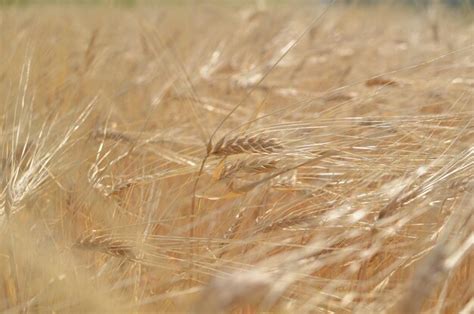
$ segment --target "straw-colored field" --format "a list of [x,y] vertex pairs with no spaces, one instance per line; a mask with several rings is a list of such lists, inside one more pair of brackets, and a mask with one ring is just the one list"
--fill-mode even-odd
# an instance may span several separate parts
[[97,6],[29,6],[0,8],[1,195],[0,200],[0,311],[8,313],[54,313],[176,311],[207,313],[272,311],[283,313],[468,313],[474,312],[474,99],[474,20],[472,11],[440,8],[283,5],[239,6],[230,2],[224,5],[211,4],[117,8]]

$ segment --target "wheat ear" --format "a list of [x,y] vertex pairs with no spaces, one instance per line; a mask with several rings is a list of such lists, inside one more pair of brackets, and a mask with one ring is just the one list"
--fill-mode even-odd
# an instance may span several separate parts
[[130,259],[136,259],[136,255],[131,244],[126,241],[117,238],[112,235],[108,234],[95,230],[92,231],[92,232],[83,236],[77,240],[73,247],[80,249],[98,251],[112,256]]
[[225,164],[224,168],[219,177],[219,179],[223,179],[228,178],[235,175],[240,172],[247,173],[245,174],[254,173],[265,173],[270,172],[277,169],[277,159],[261,158],[252,158],[250,159],[238,160],[235,162],[230,162]]
[[238,136],[227,139],[224,137],[219,140],[211,149],[210,154],[220,156],[225,156],[243,153],[250,153],[267,154],[275,152],[282,149],[283,145],[275,138],[269,138],[262,136],[247,136]]

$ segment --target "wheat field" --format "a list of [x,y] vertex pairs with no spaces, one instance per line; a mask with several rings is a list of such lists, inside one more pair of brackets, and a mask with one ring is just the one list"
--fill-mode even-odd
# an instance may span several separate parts
[[396,3],[366,6],[329,2],[321,4],[256,1],[243,3],[233,2],[156,3],[125,7],[98,5],[33,5],[0,7],[1,194],[0,199],[0,311],[7,313],[113,313],[168,312],[209,313],[474,313],[474,15],[471,7],[448,8],[438,4],[417,8]]

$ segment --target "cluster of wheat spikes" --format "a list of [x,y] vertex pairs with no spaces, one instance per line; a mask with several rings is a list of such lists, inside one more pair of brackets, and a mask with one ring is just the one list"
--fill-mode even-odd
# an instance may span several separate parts
[[346,6],[336,1],[320,6],[305,4],[290,6],[268,2],[267,7],[201,4],[113,8],[80,6],[0,7],[1,184],[0,189],[0,311],[7,313],[154,312],[162,311],[208,313],[273,311],[283,313],[468,313],[474,312],[474,78],[473,13],[438,7]]

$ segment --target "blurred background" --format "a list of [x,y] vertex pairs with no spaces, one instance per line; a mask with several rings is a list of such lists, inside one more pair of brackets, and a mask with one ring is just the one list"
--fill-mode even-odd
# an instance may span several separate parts
[[[208,3],[249,4],[255,3],[257,6],[268,5],[279,3],[292,4],[329,3],[333,1],[329,0],[237,0],[220,0],[222,1],[210,0],[203,1],[195,0],[157,0],[153,1],[147,0],[0,0],[0,5],[16,5],[39,4],[102,4],[111,5],[130,6],[144,4],[174,4],[178,5],[191,3],[198,4]],[[451,7],[472,9],[474,4],[474,0],[336,0],[336,2],[354,5],[365,5],[369,4],[373,5],[380,4],[406,4],[414,6],[426,6],[432,4],[444,4]]]

